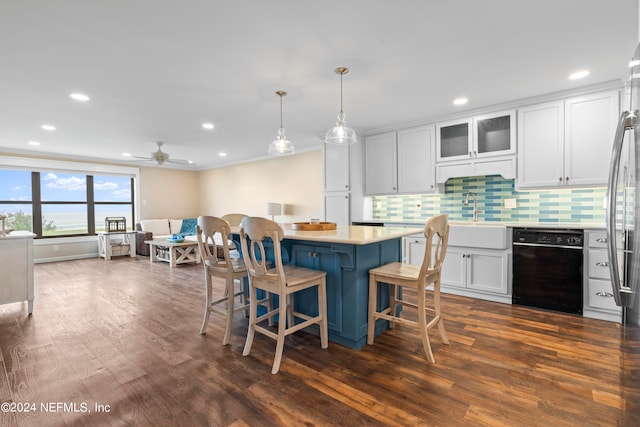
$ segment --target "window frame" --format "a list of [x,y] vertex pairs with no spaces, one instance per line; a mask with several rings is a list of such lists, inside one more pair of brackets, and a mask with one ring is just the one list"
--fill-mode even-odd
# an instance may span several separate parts
[[[129,167],[88,163],[72,162],[43,159],[4,156],[0,156],[0,169],[25,170],[31,172],[32,182],[32,199],[29,203],[23,201],[19,204],[32,204],[32,227],[37,239],[70,238],[96,235],[95,218],[95,205],[124,205],[131,204],[131,214],[132,222],[129,226],[133,229],[133,224],[138,221],[136,215],[139,211],[139,181],[140,169]],[[64,204],[85,205],[87,210],[87,233],[71,234],[58,234],[50,236],[43,236],[42,217],[42,206],[49,204]],[[41,174],[48,172],[82,174],[86,176],[86,187],[87,195],[86,202],[42,201],[40,192]],[[94,197],[93,176],[121,176],[130,178],[131,186],[131,202],[126,203],[120,202],[95,202]]]

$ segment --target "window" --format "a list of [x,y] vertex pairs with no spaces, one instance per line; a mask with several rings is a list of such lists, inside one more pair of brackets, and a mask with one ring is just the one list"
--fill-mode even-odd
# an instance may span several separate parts
[[[39,200],[41,207],[41,226],[39,231],[37,226],[33,227],[44,237],[67,235],[82,235],[89,234],[88,219],[88,198],[87,177],[83,175],[51,172],[41,173],[35,172],[34,183],[39,182],[40,194]],[[39,197],[34,197],[37,203]]]
[[105,221],[107,217],[124,217],[129,227],[133,226],[132,189],[132,178],[113,176],[93,176],[93,183],[94,206],[95,218],[95,232],[105,231]]
[[86,235],[91,235],[105,230],[105,218],[110,217],[126,217],[128,229],[132,229],[134,214],[133,194],[134,180],[131,176],[89,175],[79,173],[57,172],[32,172],[20,170],[0,169],[0,214],[7,215],[7,228],[11,229],[32,231],[39,237],[52,237]]
[[32,184],[31,173],[27,171],[11,170],[0,170],[0,214],[6,216],[6,228],[13,230],[21,230],[32,231]]

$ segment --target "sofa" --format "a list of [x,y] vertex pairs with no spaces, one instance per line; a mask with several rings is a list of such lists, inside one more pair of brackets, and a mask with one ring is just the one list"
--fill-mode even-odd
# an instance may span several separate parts
[[[152,219],[142,220],[135,225],[136,237],[136,255],[150,256],[150,246],[143,242],[156,238],[165,239],[174,235],[180,235],[187,241],[197,242],[196,228],[197,222],[197,218],[187,218],[183,219]],[[215,241],[217,245],[223,245],[221,240],[216,234]],[[230,250],[234,250],[235,246],[232,241],[229,241]],[[222,257],[222,248],[218,247],[218,257]],[[232,257],[239,256],[239,255],[232,255]]]
[[162,219],[152,219],[142,220],[135,225],[136,237],[136,251],[137,255],[148,256],[150,255],[149,245],[143,242],[157,238],[167,238],[173,235],[179,234],[187,240],[197,242],[196,229],[197,220],[195,218],[179,219],[171,219],[166,218]]

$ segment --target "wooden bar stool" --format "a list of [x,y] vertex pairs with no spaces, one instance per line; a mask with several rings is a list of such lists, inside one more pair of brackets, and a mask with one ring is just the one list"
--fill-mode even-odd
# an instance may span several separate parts
[[[239,227],[241,223],[242,219],[243,219],[248,215],[240,213],[230,213],[222,216],[221,218],[227,221],[232,228]],[[232,257],[241,257],[240,253],[241,249],[240,247],[237,247],[233,240],[229,240],[229,249]]]
[[[243,259],[231,258],[229,254],[229,244],[230,226],[228,222],[221,218],[210,216],[199,216],[197,220],[196,233],[206,281],[206,304],[204,317],[200,333],[205,334],[211,312],[216,312],[226,316],[226,324],[223,345],[228,345],[233,317],[236,312],[241,311],[248,312],[249,307],[245,290],[245,280],[249,276]],[[225,288],[223,297],[214,300],[212,293],[212,277],[217,277],[225,280]],[[235,281],[240,280],[240,290],[235,289]],[[235,304],[238,297],[239,305]],[[226,304],[225,310],[221,307]],[[219,238],[214,238],[217,233]]]
[[[450,344],[448,339],[442,319],[440,303],[440,288],[441,270],[447,248],[449,229],[448,219],[447,215],[443,214],[432,217],[425,223],[426,248],[422,265],[418,266],[396,262],[391,263],[369,270],[369,306],[367,343],[371,345],[374,341],[375,325],[376,319],[387,319],[390,323],[390,328],[394,327],[396,323],[407,324],[418,328],[426,356],[430,362],[436,363],[431,347],[428,334],[429,329],[437,325],[444,344]],[[390,296],[389,307],[378,312],[376,307],[378,286],[378,282],[390,284]],[[417,310],[417,322],[400,317],[397,308],[397,304]],[[417,304],[403,299],[399,297],[399,290],[403,287],[409,287],[417,291]],[[429,284],[433,284],[433,307],[427,307],[426,300],[426,291]]]
[[[314,324],[319,324],[322,349],[328,347],[328,329],[326,303],[326,272],[290,265],[282,265],[281,242],[284,236],[282,228],[275,222],[264,218],[248,217],[242,220],[240,231],[240,238],[243,256],[249,273],[250,291],[250,315],[249,326],[243,356],[249,355],[256,331],[276,340],[276,350],[271,374],[276,374],[279,370],[286,336]],[[317,287],[318,295],[318,315],[312,316],[295,311],[293,293],[312,287]],[[257,317],[257,289],[279,296],[279,307]],[[264,243],[273,244],[274,269],[268,262]],[[277,333],[259,323],[265,320],[271,320],[278,316]],[[296,325],[295,318],[304,320]]]

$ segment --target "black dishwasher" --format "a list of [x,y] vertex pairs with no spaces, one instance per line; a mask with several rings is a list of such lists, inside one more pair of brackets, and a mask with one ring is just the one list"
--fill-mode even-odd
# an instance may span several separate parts
[[564,230],[555,230],[531,228],[513,228],[513,293],[512,304],[545,309],[574,314],[582,314],[583,304],[583,231],[574,229]]

